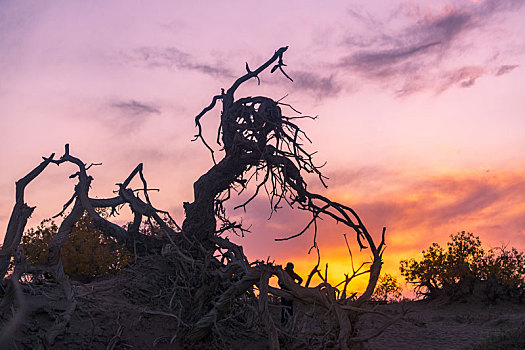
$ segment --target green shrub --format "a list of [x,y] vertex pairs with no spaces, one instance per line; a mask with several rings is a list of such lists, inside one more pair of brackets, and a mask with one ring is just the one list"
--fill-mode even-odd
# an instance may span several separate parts
[[[87,282],[97,276],[117,271],[132,259],[131,254],[126,251],[124,247],[118,244],[114,239],[103,234],[92,226],[91,217],[85,212],[81,219],[76,223],[61,250],[61,259],[65,273],[71,278],[80,281]],[[22,238],[22,244],[27,261],[33,265],[45,263],[47,259],[47,245],[58,231],[58,227],[52,219],[44,219],[37,228],[31,228],[25,232]],[[106,215],[104,211],[101,215]]]
[[388,302],[391,301],[397,301],[401,299],[402,293],[401,295],[402,290],[398,282],[396,277],[390,274],[386,273],[380,276],[373,295],[372,300]]
[[461,299],[472,295],[484,298],[492,302],[498,299],[516,299],[521,300],[524,294],[525,280],[525,256],[514,248],[508,250],[504,247],[485,251],[482,247],[480,238],[464,231],[452,236],[445,249],[434,242],[428,249],[422,251],[423,256],[421,260],[412,259],[400,261],[400,267],[401,273],[409,283],[413,285],[417,294],[430,298],[445,296],[453,300]]

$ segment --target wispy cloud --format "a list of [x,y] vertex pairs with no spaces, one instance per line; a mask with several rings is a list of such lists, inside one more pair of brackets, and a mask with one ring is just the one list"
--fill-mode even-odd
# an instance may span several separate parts
[[[395,86],[398,94],[402,95],[429,89],[441,92],[453,86],[470,87],[481,77],[494,70],[488,57],[482,60],[486,67],[469,60],[469,54],[462,58],[463,54],[482,47],[486,51],[485,55],[492,56],[500,53],[485,46],[484,31],[495,23],[503,23],[504,17],[499,15],[509,11],[519,9],[524,1],[506,0],[508,1],[486,1],[465,6],[445,6],[440,13],[434,13],[423,10],[417,7],[395,9],[396,16],[407,16],[412,23],[401,28],[391,29],[389,22],[383,23],[379,22],[371,16],[352,10],[349,16],[363,24],[367,30],[358,35],[349,36],[343,40],[344,45],[353,52],[341,58],[336,67],[372,82]],[[500,63],[496,76],[511,72],[517,66]],[[395,15],[388,19],[394,21]],[[460,65],[452,68],[451,64]]]
[[495,74],[496,76],[500,76],[509,73],[520,66],[516,65],[503,65],[499,67]]
[[333,74],[329,76],[322,76],[315,73],[303,71],[294,71],[290,73],[294,80],[293,88],[302,91],[312,94],[319,98],[333,97],[338,95],[342,88],[341,83],[338,82]]
[[175,47],[140,47],[124,54],[125,59],[135,64],[138,64],[153,68],[175,68],[195,71],[217,77],[232,77],[233,75],[229,69],[219,62],[215,62],[211,64],[202,62],[197,58]]
[[[369,77],[386,78],[399,74],[403,74],[419,67],[422,59],[435,58],[445,50],[455,38],[471,26],[472,18],[469,14],[455,10],[438,17],[424,18],[420,19],[414,24],[407,27],[395,35],[375,34],[379,37],[366,40],[371,44],[357,52],[342,58],[339,63],[341,67],[351,68]],[[353,46],[351,41],[347,40],[346,43],[351,47]]]
[[436,88],[437,91],[443,91],[447,89],[452,86],[458,86],[463,88],[467,88],[473,86],[478,78],[482,77],[485,73],[485,68],[478,66],[464,66],[447,72],[443,72],[441,82],[441,86]]
[[111,106],[120,110],[123,114],[128,115],[132,117],[136,117],[145,116],[152,114],[161,114],[160,108],[154,105],[142,103],[135,100],[130,100],[128,101],[122,101],[111,103]]
[[146,102],[133,99],[120,99],[116,98],[105,102],[101,107],[100,111],[95,118],[109,130],[113,133],[130,133],[139,131],[141,126],[148,122],[153,116],[162,116],[162,111],[160,106],[154,103]]

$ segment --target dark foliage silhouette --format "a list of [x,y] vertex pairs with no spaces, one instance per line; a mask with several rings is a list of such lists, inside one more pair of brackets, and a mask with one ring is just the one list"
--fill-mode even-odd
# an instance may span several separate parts
[[435,243],[422,252],[423,256],[421,260],[412,259],[408,260],[402,260],[400,268],[402,274],[408,282],[412,284],[418,294],[427,298],[433,298],[444,297],[453,300],[461,300],[473,296],[492,302],[502,299],[520,300],[524,297],[525,277],[525,255],[514,248],[509,249],[503,247],[484,250],[479,237],[463,231],[452,236],[445,249]]
[[399,301],[402,296],[402,289],[396,277],[388,273],[384,273],[386,274],[381,275],[378,281],[376,288],[372,297],[372,300],[387,302]]
[[[133,260],[132,255],[124,246],[120,245],[112,238],[105,235],[100,231],[94,228],[90,216],[85,213],[76,223],[61,251],[61,259],[65,273],[72,279],[84,282],[90,282],[94,277],[116,272]],[[27,261],[32,265],[44,264],[47,259],[47,246],[58,231],[58,227],[52,219],[44,219],[37,228],[31,228],[24,233],[21,244]],[[107,212],[100,212],[101,216],[108,217]]]

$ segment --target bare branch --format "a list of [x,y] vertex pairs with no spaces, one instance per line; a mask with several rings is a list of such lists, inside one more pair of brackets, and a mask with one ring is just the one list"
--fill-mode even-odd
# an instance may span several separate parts
[[55,154],[53,152],[48,158],[43,157],[44,160],[36,167],[25,176],[16,182],[16,192],[15,196],[16,200],[10,218],[7,228],[2,247],[0,249],[0,280],[3,279],[8,269],[11,259],[19,244],[28,219],[31,215],[35,208],[36,207],[29,207],[24,201],[24,192],[27,185],[39,175],[41,174],[48,165],[54,161],[53,159]]

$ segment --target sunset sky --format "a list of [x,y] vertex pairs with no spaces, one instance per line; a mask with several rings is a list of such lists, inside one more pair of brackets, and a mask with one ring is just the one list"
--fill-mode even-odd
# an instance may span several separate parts
[[[40,162],[42,156],[63,152],[64,144],[70,143],[72,153],[88,163],[103,162],[89,172],[94,178],[92,196],[107,197],[140,161],[150,185],[162,190],[152,195],[156,206],[170,211],[181,223],[183,216],[182,201],[193,201],[192,183],[212,165],[209,154],[200,142],[192,142],[195,115],[218,93],[244,73],[245,61],[253,68],[266,61],[280,46],[290,46],[284,57],[292,83],[280,74],[262,73],[260,87],[253,80],[242,87],[237,95],[264,95],[287,102],[305,114],[319,117],[300,124],[314,142],[306,147],[313,152],[329,178],[325,194],[354,208],[377,238],[383,226],[388,227],[384,271],[398,274],[398,260],[416,256],[433,241],[444,245],[449,235],[462,230],[476,233],[487,246],[506,244],[525,250],[525,11],[524,0],[432,1],[185,1],[0,1],[0,156],[2,160],[0,183],[0,239],[4,234],[14,200],[14,183]],[[278,244],[272,240],[298,232],[307,217],[285,209],[268,221],[269,205],[263,196],[249,206],[247,214],[231,212],[232,217],[241,217],[253,233],[238,239],[251,259],[272,259],[278,264],[294,261],[300,274],[306,275],[317,259],[307,253],[312,241],[311,231],[295,240]],[[69,179],[73,166],[51,166],[26,189],[26,202],[37,207],[27,227],[36,226],[41,219],[56,214],[72,193],[75,181]],[[321,227],[319,241],[323,263],[329,262],[329,275],[335,282],[343,279],[343,271],[349,271],[347,250],[342,235],[348,230],[327,221]],[[214,141],[219,115],[219,107],[203,121],[208,139]],[[323,191],[314,178],[311,188]]]

